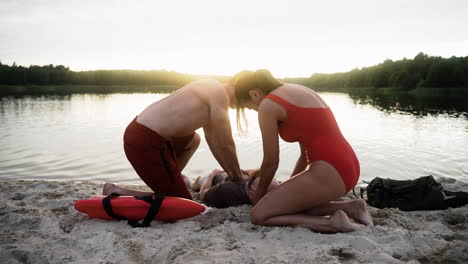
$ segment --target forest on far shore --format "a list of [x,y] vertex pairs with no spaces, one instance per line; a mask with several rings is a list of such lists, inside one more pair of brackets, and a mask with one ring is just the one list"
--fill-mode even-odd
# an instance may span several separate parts
[[325,74],[316,73],[307,78],[285,78],[284,81],[302,84],[309,87],[320,90],[333,90],[333,89],[350,91],[361,88],[393,88],[397,90],[405,90],[439,88],[464,88],[468,91],[468,56],[462,57],[454,57],[446,58],[431,56],[423,53],[419,53],[412,59],[405,59],[394,61],[388,59],[378,65],[354,69],[348,72]]
[[[283,81],[301,84],[317,90],[340,91],[350,91],[362,88],[391,88],[404,91],[416,89],[445,88],[461,88],[468,90],[468,57],[454,57],[446,58],[431,56],[420,52],[413,59],[391,60],[386,60],[378,65],[354,69],[348,72],[334,73],[330,74],[314,73],[310,77],[294,78],[284,78]],[[8,65],[0,63],[0,85],[12,86],[49,85],[94,85],[98,86],[115,85],[127,85],[128,92],[132,92],[132,85],[171,85],[179,87],[194,80],[209,77],[224,81],[228,80],[229,76],[206,76],[194,75],[162,70],[109,70],[73,71],[62,65],[50,65],[42,66],[32,65],[28,67],[14,65]]]

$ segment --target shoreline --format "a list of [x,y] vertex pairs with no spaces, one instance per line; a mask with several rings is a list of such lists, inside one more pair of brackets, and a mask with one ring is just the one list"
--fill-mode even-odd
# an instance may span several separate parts
[[[375,225],[349,233],[327,234],[316,233],[301,227],[265,227],[251,224],[249,218],[250,205],[224,209],[212,209],[206,214],[172,223],[153,221],[150,228],[130,228],[125,221],[111,221],[83,218],[77,218],[69,233],[62,231],[61,222],[76,213],[73,207],[74,201],[101,194],[103,184],[92,182],[25,180],[0,180],[0,187],[0,259],[12,263],[343,263],[468,263],[468,206],[438,211],[424,211],[404,212],[397,209],[379,209],[368,207]],[[437,179],[446,189],[468,192],[468,183],[447,178]],[[146,186],[130,185],[134,189],[147,190]],[[342,199],[353,199],[349,194]]]
[[[184,86],[179,84],[73,84],[18,84],[14,85],[0,84],[0,94],[7,95],[41,95],[80,94],[86,93],[97,94],[128,93],[171,93]],[[413,87],[410,89],[404,89],[392,87],[307,87],[321,93],[336,93],[370,95],[374,94],[401,95],[408,95],[424,97],[468,97],[468,87]]]

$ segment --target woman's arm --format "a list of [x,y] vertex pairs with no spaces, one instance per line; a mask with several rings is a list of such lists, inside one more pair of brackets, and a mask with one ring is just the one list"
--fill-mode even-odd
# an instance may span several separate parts
[[279,161],[279,150],[278,127],[278,118],[279,114],[277,105],[272,102],[265,102],[260,105],[258,112],[258,118],[262,136],[263,146],[263,159],[260,171],[260,181],[257,190],[256,196],[253,202],[253,204],[257,203],[266,193],[278,167]]
[[299,142],[301,154],[296,163],[295,167],[290,176],[290,178],[299,173],[305,170],[307,166],[307,160],[304,146],[300,143]]
[[201,187],[200,192],[200,200],[204,201],[203,200],[206,193],[212,186],[213,178],[218,174],[223,172],[223,171],[216,169],[215,169],[208,175],[205,181]]

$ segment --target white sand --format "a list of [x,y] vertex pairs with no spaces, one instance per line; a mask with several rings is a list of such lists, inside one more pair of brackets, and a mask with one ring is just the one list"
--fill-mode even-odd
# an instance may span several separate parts
[[[171,224],[153,221],[151,228],[130,228],[125,221],[108,221],[76,217],[76,223],[65,226],[69,233],[63,231],[60,225],[61,220],[76,214],[73,206],[74,200],[87,198],[101,193],[102,184],[94,183],[31,181],[0,181],[0,263],[207,263],[468,263],[468,206],[440,211],[404,212],[394,209],[381,210],[369,207],[375,226],[344,234],[318,234],[302,228],[254,226],[249,220],[249,206],[245,206],[220,210],[216,209],[204,215]],[[468,191],[468,184],[449,179],[439,179],[450,190]]]

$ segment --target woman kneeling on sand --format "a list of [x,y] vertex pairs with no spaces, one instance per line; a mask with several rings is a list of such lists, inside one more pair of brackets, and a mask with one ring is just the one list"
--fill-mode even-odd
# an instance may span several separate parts
[[[248,170],[249,179],[242,182],[235,182],[229,181],[223,171],[215,170],[205,178],[200,190],[200,198],[204,204],[218,208],[223,208],[245,204],[252,204],[256,196],[260,180],[260,169]],[[360,223],[369,223],[370,219],[367,213],[366,204],[364,200],[360,200],[340,201],[334,201],[322,206],[317,207],[301,212],[304,214],[314,216],[326,216],[334,213],[340,209],[349,217]],[[267,189],[267,194],[282,185],[273,178]]]
[[[255,224],[273,226],[300,226],[321,232],[351,232],[363,225],[371,225],[371,220],[364,201],[360,199],[356,202],[334,202],[353,188],[358,181],[360,171],[359,162],[352,148],[343,136],[330,109],[320,96],[311,89],[297,84],[282,83],[276,79],[266,70],[259,70],[255,72],[245,71],[236,74],[230,82],[234,87],[236,96],[233,100],[236,105],[239,127],[240,123],[239,117],[243,114],[244,107],[258,112],[258,119],[262,135],[264,156],[260,171],[260,178],[253,201],[254,206],[251,212],[251,221]],[[279,159],[279,144],[278,133],[286,142],[299,142],[300,154],[290,178],[268,193],[268,189],[278,167]],[[351,222],[349,217],[354,218],[359,224]]]

